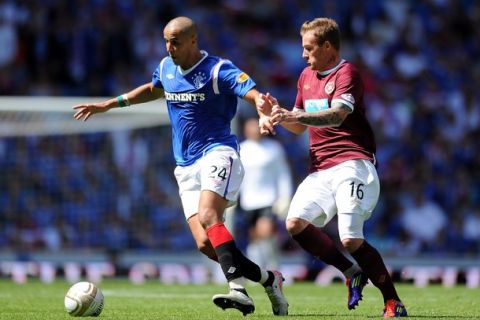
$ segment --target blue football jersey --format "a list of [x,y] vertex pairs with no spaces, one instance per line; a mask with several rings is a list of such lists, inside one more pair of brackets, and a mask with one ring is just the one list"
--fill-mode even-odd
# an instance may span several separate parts
[[198,63],[188,70],[182,70],[179,66],[175,65],[170,57],[165,57],[160,63],[154,72],[152,78],[153,86],[164,89],[172,129],[173,149],[176,165],[185,166],[190,165],[202,156],[207,151],[217,146],[226,145],[238,150],[238,139],[232,134],[230,124],[237,110],[237,97],[243,98],[248,91],[255,87],[255,83],[250,77],[235,66],[231,61],[208,55],[205,51],[202,51],[203,57]]

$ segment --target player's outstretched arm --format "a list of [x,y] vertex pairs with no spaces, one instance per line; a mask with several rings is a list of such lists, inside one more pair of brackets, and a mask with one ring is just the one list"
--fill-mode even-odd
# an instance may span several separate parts
[[340,102],[334,102],[330,108],[316,112],[303,112],[296,115],[296,120],[300,123],[305,125],[310,126],[321,128],[326,127],[339,127],[347,117],[352,111],[350,107]]
[[272,106],[271,117],[271,122],[275,125],[281,124],[284,128],[295,134],[299,134],[303,133],[306,129],[305,125],[300,123],[297,119],[298,114],[302,112],[298,111],[290,111],[284,108],[280,107],[277,99],[273,96],[267,93],[266,97],[270,102]]
[[255,107],[259,116],[259,123],[260,133],[263,135],[271,134],[275,135],[276,133],[273,125],[270,120],[271,105],[269,100],[265,97],[268,97],[255,89],[251,89],[243,98]]
[[159,98],[163,96],[163,90],[159,88],[154,87],[152,83],[147,83],[138,87],[127,93],[114,98],[112,98],[102,102],[78,104],[72,108],[76,111],[73,117],[77,120],[81,120],[85,121],[93,115],[93,114],[105,112],[116,107],[125,107],[130,105],[148,102]]
[[341,125],[346,118],[352,111],[350,107],[340,102],[336,102],[332,104],[331,108],[316,112],[307,112],[296,110],[290,111],[279,106],[275,98],[269,97],[273,106],[271,117],[273,125],[280,124],[291,132],[300,133],[306,129],[306,126],[310,126],[319,128],[328,127],[337,127]]

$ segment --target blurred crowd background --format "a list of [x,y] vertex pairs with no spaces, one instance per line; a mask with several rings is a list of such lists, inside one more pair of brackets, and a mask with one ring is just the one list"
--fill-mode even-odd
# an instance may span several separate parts
[[[260,91],[269,91],[285,105],[294,105],[297,78],[304,67],[299,29],[303,22],[319,16],[336,18],[342,32],[342,56],[358,65],[364,78],[368,115],[377,137],[379,170],[382,186],[380,202],[365,231],[367,238],[386,256],[480,256],[480,246],[480,81],[480,3],[473,0],[368,0],[364,1],[248,0],[203,1],[153,0],[0,0],[0,95],[39,96],[115,96],[150,80],[152,72],[166,52],[163,37],[163,26],[173,17],[186,14],[199,24],[200,47],[210,53],[230,59],[254,78]],[[0,138],[0,249],[19,251],[76,249],[143,250],[147,252],[179,252],[192,250],[195,246],[185,223],[174,178],[169,126],[155,128],[86,134]],[[295,186],[307,175],[308,143],[305,136],[297,137],[280,129],[277,138],[288,153]],[[280,237],[285,254],[295,249],[286,237]],[[239,122],[250,114],[247,106],[239,104]]]

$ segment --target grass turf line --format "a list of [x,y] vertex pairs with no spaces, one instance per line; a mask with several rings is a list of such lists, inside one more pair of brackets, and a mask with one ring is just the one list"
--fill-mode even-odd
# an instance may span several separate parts
[[[141,285],[134,285],[126,280],[105,280],[99,285],[105,296],[105,308],[98,319],[192,319],[196,320],[207,319],[245,319],[240,312],[233,310],[221,311],[211,301],[212,295],[228,291],[226,286],[206,285],[163,285],[153,280]],[[348,311],[346,304],[347,288],[339,282],[327,287],[320,287],[310,283],[298,283],[284,288],[290,306],[288,319],[362,319],[381,318],[383,303],[380,293],[376,288],[369,286],[364,290],[364,299],[356,310]],[[57,281],[51,284],[45,284],[31,279],[27,284],[19,285],[3,278],[0,282],[0,319],[10,320],[23,319],[39,319],[43,320],[60,319],[74,319],[64,311],[63,298],[70,285],[63,281]],[[480,308],[478,308],[478,297],[480,297],[480,289],[469,289],[464,286],[445,288],[438,285],[431,285],[425,288],[419,288],[406,284],[397,284],[398,291],[409,312],[409,319],[480,319]],[[272,315],[270,304],[261,286],[250,284],[247,288],[250,295],[254,300],[256,308],[255,313],[246,317],[253,319],[280,319]]]

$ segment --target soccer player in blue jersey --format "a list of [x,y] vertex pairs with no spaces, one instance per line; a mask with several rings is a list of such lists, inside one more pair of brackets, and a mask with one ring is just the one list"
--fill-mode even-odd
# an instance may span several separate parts
[[[277,315],[288,315],[288,304],[282,292],[283,278],[279,271],[264,271],[256,264],[244,256],[238,248],[232,236],[223,223],[223,215],[226,208],[235,203],[244,174],[244,170],[238,154],[238,142],[236,136],[232,134],[230,125],[237,108],[237,97],[241,97],[258,109],[265,103],[257,89],[254,81],[231,62],[209,54],[198,47],[196,24],[189,17],[177,17],[170,21],[164,29],[164,37],[168,54],[159,64],[153,74],[152,81],[119,96],[102,102],[76,105],[74,118],[78,120],[86,120],[94,114],[107,111],[112,108],[121,107],[142,103],[165,97],[172,126],[173,151],[177,166],[174,172],[179,186],[179,191],[186,219],[200,251],[210,258],[219,262],[228,282],[230,290],[227,294],[214,295],[212,301],[221,309],[236,308],[245,315],[253,312],[255,308],[243,285],[245,278],[262,284],[271,302],[273,313]],[[267,130],[274,130],[266,122]]]

